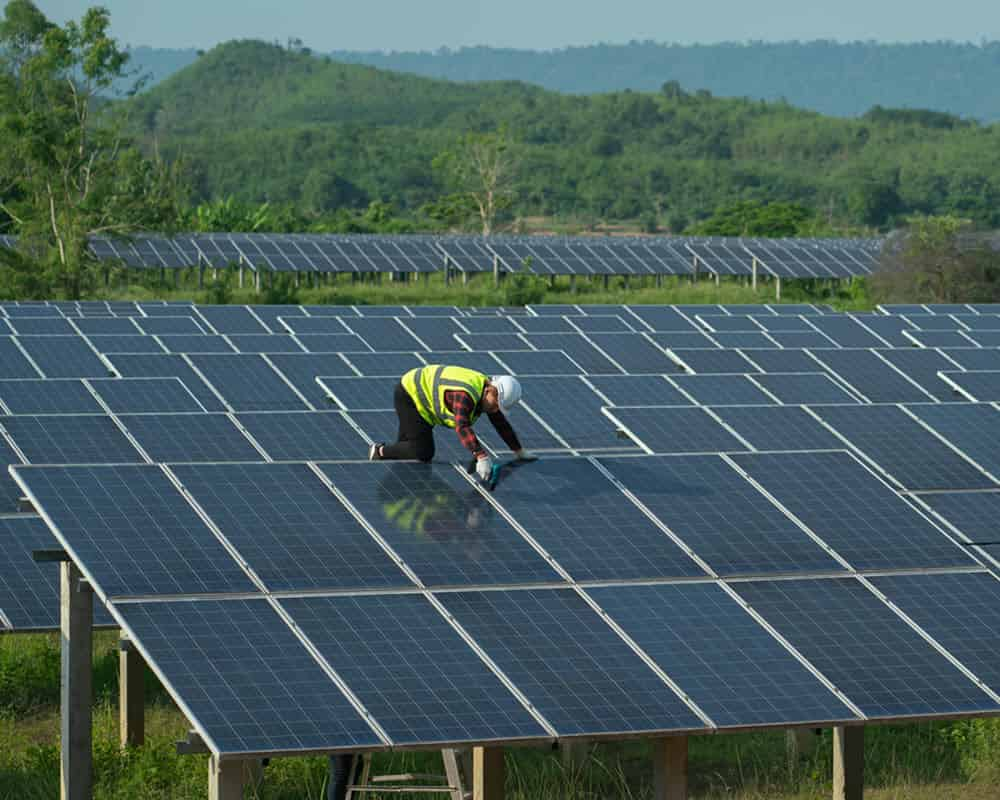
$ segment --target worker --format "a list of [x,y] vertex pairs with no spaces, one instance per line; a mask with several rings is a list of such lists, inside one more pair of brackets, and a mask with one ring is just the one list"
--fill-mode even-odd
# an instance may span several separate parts
[[522,447],[505,414],[519,402],[523,390],[517,378],[508,375],[490,377],[477,371],[460,367],[433,364],[412,369],[402,376],[394,391],[394,405],[399,421],[398,441],[392,444],[378,442],[371,445],[368,460],[389,460],[412,459],[427,462],[433,458],[435,450],[433,428],[438,425],[454,428],[462,444],[476,457],[476,475],[484,482],[490,479],[493,466],[492,458],[479,441],[472,427],[481,414],[485,413],[501,438],[519,460],[532,460],[533,456]]

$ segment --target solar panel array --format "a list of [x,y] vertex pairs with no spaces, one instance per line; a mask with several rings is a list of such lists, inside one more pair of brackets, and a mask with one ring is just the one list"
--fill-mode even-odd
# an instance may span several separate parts
[[[602,237],[499,236],[483,237],[419,235],[347,235],[234,233],[203,233],[172,236],[142,235],[120,239],[93,237],[89,246],[93,257],[138,269],[224,268],[236,265],[260,272],[293,273],[429,273],[447,268],[466,273],[526,271],[537,275],[685,275],[700,272],[721,275],[750,275],[756,271],[762,276],[794,278],[836,278],[873,273],[881,240],[819,239],[760,239],[677,237]],[[0,237],[0,247],[15,248],[15,237]]]
[[[0,567],[0,630],[51,630],[58,605],[55,569],[32,562],[32,550],[64,547],[86,575],[103,605],[95,622],[123,627],[217,754],[270,755],[646,734],[1000,713],[1000,681],[990,655],[1000,643],[1000,538],[991,533],[1000,505],[1000,412],[993,402],[989,347],[929,347],[901,333],[989,331],[991,309],[939,307],[846,316],[813,306],[545,306],[511,309],[324,306],[206,307],[184,303],[80,303],[0,304],[0,437],[12,476],[4,480],[0,528],[8,558]],[[392,392],[403,370],[439,362],[520,376],[525,399],[509,416],[523,443],[543,460],[509,467],[493,495],[464,473],[465,449],[443,428],[433,464],[366,462],[368,444],[395,436]],[[596,269],[605,251],[586,253],[568,241],[547,244],[547,262]],[[713,239],[704,252],[736,273],[746,262],[735,243]],[[807,244],[767,263],[834,267]],[[484,420],[476,429],[489,451],[505,457],[506,446]],[[419,252],[384,248],[386,260],[418,259]],[[37,513],[17,512],[23,494]],[[510,241],[512,259],[527,243]]]

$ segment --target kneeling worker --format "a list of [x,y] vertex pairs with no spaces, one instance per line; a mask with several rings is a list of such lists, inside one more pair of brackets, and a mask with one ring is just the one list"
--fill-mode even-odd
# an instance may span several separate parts
[[426,462],[433,458],[435,450],[432,427],[439,425],[454,428],[462,444],[475,455],[477,476],[484,481],[488,481],[494,464],[471,428],[481,414],[485,413],[501,438],[519,459],[532,459],[531,455],[523,449],[505,414],[521,399],[522,388],[516,378],[509,376],[489,377],[477,371],[456,366],[429,365],[412,369],[403,375],[394,392],[394,405],[399,421],[398,441],[393,444],[374,443],[369,450],[369,460],[390,460],[413,459]]

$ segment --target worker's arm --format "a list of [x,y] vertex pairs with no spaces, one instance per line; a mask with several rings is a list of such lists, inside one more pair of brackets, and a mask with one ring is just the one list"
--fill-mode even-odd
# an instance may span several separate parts
[[488,418],[499,435],[507,445],[510,450],[516,453],[522,452],[522,448],[518,438],[514,430],[509,421],[501,411],[498,411],[488,415]]
[[488,455],[472,428],[471,418],[475,407],[471,397],[467,392],[457,390],[445,392],[445,402],[452,410],[455,416],[455,429],[460,441],[477,459]]

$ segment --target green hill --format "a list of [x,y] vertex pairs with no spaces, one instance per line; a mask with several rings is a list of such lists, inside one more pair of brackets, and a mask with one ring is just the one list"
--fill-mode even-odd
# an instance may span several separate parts
[[465,131],[488,131],[505,124],[522,146],[524,170],[516,214],[572,217],[581,220],[641,218],[655,214],[676,229],[736,200],[790,201],[811,207],[826,220],[844,224],[885,226],[902,214],[956,212],[993,227],[1000,222],[1000,126],[983,126],[941,113],[877,109],[857,120],[826,117],[782,103],[716,98],[704,90],[690,95],[672,82],[649,94],[629,91],[590,96],[564,95],[519,83],[455,83],[342,63],[257,42],[234,42],[219,47],[132,102],[133,118],[144,135],[168,155],[183,155],[191,166],[199,199],[230,194],[249,200],[291,202],[319,211],[381,199],[411,211],[446,191],[431,168],[432,159]]

